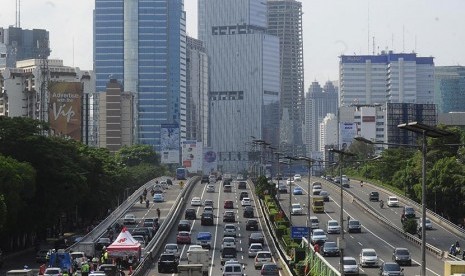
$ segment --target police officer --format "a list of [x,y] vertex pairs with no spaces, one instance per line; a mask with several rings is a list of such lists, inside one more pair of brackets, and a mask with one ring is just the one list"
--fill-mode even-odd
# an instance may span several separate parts
[[84,276],[88,276],[90,270],[90,266],[86,260],[81,266],[81,275]]

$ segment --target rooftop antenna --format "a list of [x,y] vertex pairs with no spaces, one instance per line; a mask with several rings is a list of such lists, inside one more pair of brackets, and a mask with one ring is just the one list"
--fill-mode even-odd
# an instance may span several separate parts
[[391,44],[392,50],[396,50],[394,48],[394,35],[392,32],[391,37]]
[[416,50],[417,46],[417,35],[415,35],[415,41],[414,48],[414,52],[417,53],[417,48]]
[[21,0],[16,0],[16,18],[15,27],[19,28],[21,27],[20,24],[20,18]]
[[372,54],[375,55],[375,37],[373,36],[372,38],[373,42],[372,49],[373,47],[372,52],[373,50]]
[[368,1],[368,15],[367,26],[368,24],[367,29],[367,40],[368,44],[367,42],[368,48],[368,55],[370,52],[370,6]]
[[403,37],[402,48],[402,53],[405,53],[405,27],[403,24],[403,34],[402,32]]

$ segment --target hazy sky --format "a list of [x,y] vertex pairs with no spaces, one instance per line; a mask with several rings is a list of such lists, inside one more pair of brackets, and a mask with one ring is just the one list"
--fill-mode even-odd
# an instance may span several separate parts
[[[303,19],[305,86],[306,91],[312,81],[316,80],[323,84],[326,80],[336,80],[338,76],[338,55],[343,54],[363,54],[372,53],[373,37],[375,37],[375,53],[388,48],[398,52],[410,52],[414,50],[421,56],[434,56],[436,65],[465,65],[465,0],[387,0],[383,1],[367,0],[300,0],[303,4]],[[66,65],[79,67],[83,69],[92,69],[92,11],[94,7],[94,0],[21,0],[21,27],[29,29],[37,28],[50,30],[52,52],[51,57],[63,59]],[[0,19],[0,26],[5,27],[15,24],[15,0],[1,0]],[[187,17],[188,34],[197,37],[197,0],[184,0]]]

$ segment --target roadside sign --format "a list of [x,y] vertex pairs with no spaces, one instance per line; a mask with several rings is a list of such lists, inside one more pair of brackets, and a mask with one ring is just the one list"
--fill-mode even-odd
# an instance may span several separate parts
[[308,237],[309,235],[309,227],[301,226],[292,226],[291,229],[291,238],[294,239],[302,239],[302,237]]

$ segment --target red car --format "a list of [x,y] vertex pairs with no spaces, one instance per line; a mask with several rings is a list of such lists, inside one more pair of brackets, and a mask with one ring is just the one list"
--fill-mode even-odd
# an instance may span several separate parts
[[227,200],[225,201],[224,202],[224,208],[227,209],[234,209],[233,201],[231,200]]
[[191,237],[189,232],[185,231],[181,231],[179,232],[178,233],[176,239],[177,244],[190,244],[191,242]]

